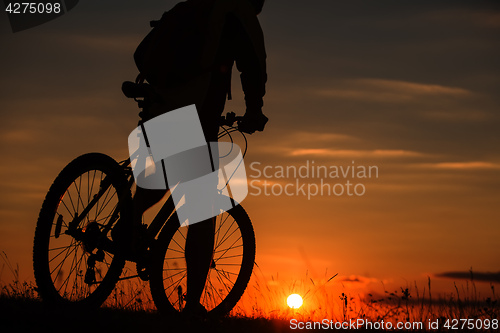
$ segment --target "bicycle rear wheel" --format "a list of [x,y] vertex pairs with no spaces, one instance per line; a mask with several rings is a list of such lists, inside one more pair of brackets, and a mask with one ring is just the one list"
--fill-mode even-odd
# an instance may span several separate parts
[[120,217],[124,218],[130,209],[131,195],[123,170],[111,157],[97,153],[90,153],[76,158],[63,169],[55,180],[46,196],[38,218],[35,234],[33,252],[34,274],[40,296],[45,301],[57,304],[85,306],[100,306],[112,291],[121,274],[125,261],[120,255],[114,253],[110,232],[112,227]]
[[[248,216],[242,207],[239,205],[229,211],[217,216],[215,228],[215,239],[212,263],[200,302],[208,310],[208,316],[219,317],[228,314],[243,295],[251,276],[255,258],[255,237],[253,227]],[[152,259],[150,285],[153,299],[158,309],[166,314],[173,315],[179,314],[184,306],[187,286],[186,281],[187,274],[185,258],[185,244],[188,227],[179,227],[178,223],[167,223],[158,240]]]

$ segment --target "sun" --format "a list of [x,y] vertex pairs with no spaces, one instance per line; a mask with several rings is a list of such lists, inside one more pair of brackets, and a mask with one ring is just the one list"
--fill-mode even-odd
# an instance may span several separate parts
[[295,309],[301,308],[299,307],[302,306],[303,302],[302,298],[300,295],[296,294],[292,294],[288,296],[287,300],[287,304],[290,308]]

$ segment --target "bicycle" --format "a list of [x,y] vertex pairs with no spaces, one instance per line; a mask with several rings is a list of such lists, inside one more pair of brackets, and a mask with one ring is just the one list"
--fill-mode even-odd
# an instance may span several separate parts
[[[102,153],[89,153],[76,158],[61,171],[48,191],[40,211],[35,232],[33,251],[33,264],[36,283],[42,300],[57,305],[81,307],[97,307],[103,304],[120,280],[138,277],[149,282],[152,298],[158,310],[167,314],[176,315],[182,312],[185,303],[186,281],[186,267],[184,259],[184,244],[187,232],[185,227],[180,227],[175,205],[170,195],[150,224],[143,224],[139,236],[145,255],[135,258],[127,258],[111,233],[120,219],[131,215],[132,192],[135,185],[130,158],[120,162]],[[208,311],[208,316],[224,316],[230,312],[244,293],[252,273],[255,257],[255,237],[252,224],[243,206],[239,205],[216,217],[213,257],[204,290],[200,302]],[[150,93],[148,85],[125,82],[122,87],[124,94],[138,102],[140,123],[148,119],[147,109],[155,96]],[[227,135],[233,143],[232,133],[239,130],[234,124],[241,118],[229,112],[223,120],[219,138]],[[136,262],[137,275],[120,277],[126,261]],[[247,142],[243,133],[239,132],[244,136],[246,153]]]

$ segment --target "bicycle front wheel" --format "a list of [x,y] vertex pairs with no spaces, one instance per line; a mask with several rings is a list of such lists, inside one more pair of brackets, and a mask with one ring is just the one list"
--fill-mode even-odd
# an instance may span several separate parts
[[35,234],[33,252],[34,275],[40,296],[45,301],[61,305],[100,306],[110,294],[118,280],[126,261],[114,252],[110,234],[112,227],[119,218],[124,218],[130,208],[131,196],[123,170],[111,157],[97,153],[91,153],[78,157],[63,169],[55,180],[46,196],[38,218]]
[[[237,303],[243,294],[251,277],[255,258],[255,237],[253,227],[248,216],[242,207],[240,205],[216,217],[213,258],[203,293],[199,302],[207,309],[209,316],[218,317],[228,314]],[[185,258],[185,245],[188,227],[179,227],[178,223],[167,223],[158,240],[151,266],[150,286],[153,299],[158,309],[166,314],[173,315],[179,314],[184,306],[187,287],[187,274]]]

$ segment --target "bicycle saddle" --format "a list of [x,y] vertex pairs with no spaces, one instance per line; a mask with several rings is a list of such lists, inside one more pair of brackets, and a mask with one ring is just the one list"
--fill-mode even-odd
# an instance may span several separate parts
[[129,81],[126,81],[122,83],[122,91],[126,97],[131,98],[143,98],[151,96],[151,87],[146,83],[142,83],[140,84]]

